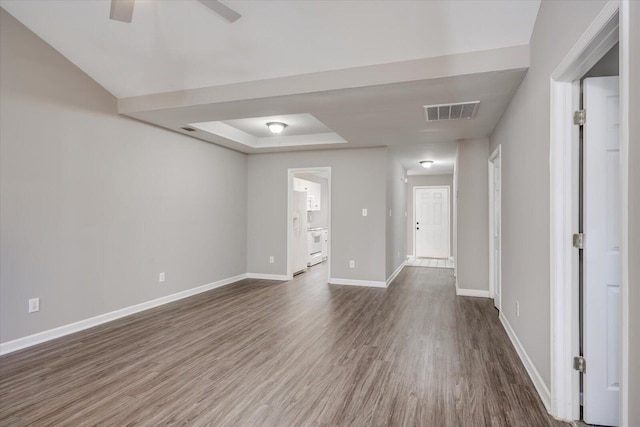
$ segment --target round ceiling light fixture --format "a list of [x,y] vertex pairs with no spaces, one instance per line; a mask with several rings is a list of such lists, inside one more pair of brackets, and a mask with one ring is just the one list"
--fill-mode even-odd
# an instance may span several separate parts
[[431,168],[432,164],[433,166],[434,161],[430,160],[422,160],[424,161],[420,161],[420,163],[423,168]]
[[273,134],[277,135],[283,132],[283,131],[287,126],[287,124],[280,122],[270,122],[266,124],[266,125]]

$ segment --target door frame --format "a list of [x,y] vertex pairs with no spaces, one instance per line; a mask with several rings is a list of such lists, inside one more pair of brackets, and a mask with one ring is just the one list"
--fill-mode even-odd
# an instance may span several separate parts
[[332,185],[332,167],[309,167],[307,168],[288,168],[287,171],[287,256],[287,280],[293,280],[293,275],[291,258],[293,253],[293,234],[290,226],[293,219],[291,211],[293,203],[293,178],[296,173],[328,172],[327,206],[328,212],[327,223],[329,244],[327,246],[327,284],[331,276],[331,259],[332,229],[331,225],[332,213],[331,205]]
[[419,257],[418,256],[416,248],[417,248],[416,230],[415,226],[416,218],[416,194],[418,189],[447,189],[448,199],[447,211],[448,215],[448,231],[449,229],[448,238],[448,254],[447,258],[450,259],[452,258],[451,239],[451,198],[451,190],[449,185],[436,185],[434,186],[417,186],[413,187],[413,222],[412,226],[413,238],[413,253],[415,258]]
[[629,3],[625,1],[611,0],[605,6],[553,72],[550,79],[550,131],[550,281],[551,389],[545,404],[552,415],[559,419],[572,420],[578,419],[580,414],[579,375],[572,367],[572,358],[578,355],[579,308],[578,285],[578,251],[572,247],[571,235],[578,231],[578,146],[579,132],[570,119],[578,108],[580,95],[579,80],[618,40],[620,48],[620,121],[621,237],[621,305],[620,426],[628,426],[629,323],[628,318],[629,307],[628,248],[629,88]]
[[[494,195],[494,181],[493,177],[495,166],[495,159],[500,158],[502,168],[502,162],[501,145],[498,145],[489,157],[488,162],[489,206],[489,289],[489,295],[495,302],[495,287],[494,285],[496,272],[494,268],[495,263],[494,260],[495,247],[493,238],[494,232]],[[502,233],[500,236],[500,256],[502,253]],[[501,309],[501,298],[496,308],[500,311]],[[500,268],[502,271],[502,263],[500,263]],[[502,184],[500,183],[501,192],[502,190]],[[501,176],[500,181],[502,182]]]

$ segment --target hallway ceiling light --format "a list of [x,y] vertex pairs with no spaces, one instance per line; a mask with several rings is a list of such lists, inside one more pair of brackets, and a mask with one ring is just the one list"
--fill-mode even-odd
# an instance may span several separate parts
[[285,123],[277,122],[270,122],[266,124],[269,129],[272,133],[276,135],[281,133],[287,126]]
[[433,165],[434,161],[430,160],[423,160],[425,161],[420,161],[421,166],[424,168],[429,168]]

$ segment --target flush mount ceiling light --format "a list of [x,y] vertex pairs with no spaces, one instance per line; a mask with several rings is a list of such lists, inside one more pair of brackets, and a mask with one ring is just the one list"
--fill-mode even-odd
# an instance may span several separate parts
[[266,124],[266,125],[272,133],[276,135],[281,133],[287,126],[285,123],[277,122],[270,122]]
[[433,165],[434,161],[430,160],[423,160],[425,161],[420,161],[421,166],[424,168],[429,168]]

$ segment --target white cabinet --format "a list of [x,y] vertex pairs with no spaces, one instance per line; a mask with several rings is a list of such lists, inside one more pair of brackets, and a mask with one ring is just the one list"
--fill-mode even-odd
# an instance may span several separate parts
[[306,180],[299,178],[294,177],[293,182],[293,187],[294,191],[305,191],[307,194],[307,211],[319,211],[321,208],[321,185],[317,183]]

